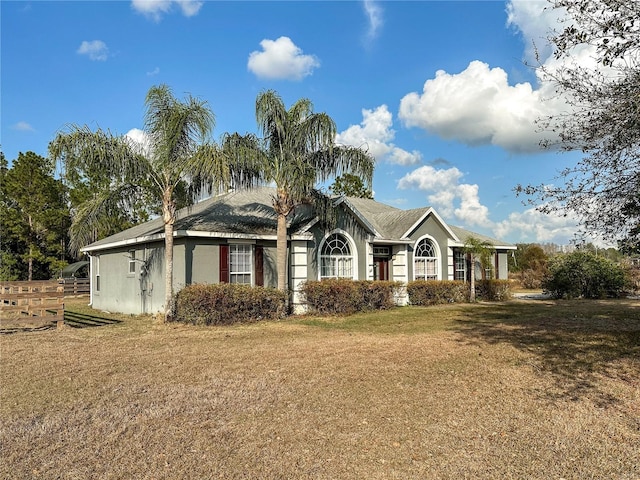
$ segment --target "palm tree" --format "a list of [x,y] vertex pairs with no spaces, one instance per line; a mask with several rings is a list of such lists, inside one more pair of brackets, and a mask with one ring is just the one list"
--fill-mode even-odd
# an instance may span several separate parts
[[102,130],[92,131],[86,126],[71,125],[66,132],[59,132],[48,148],[54,160],[60,161],[65,170],[99,168],[104,177],[113,179],[108,189],[101,190],[81,205],[75,213],[71,231],[71,244],[77,249],[96,239],[91,236],[113,217],[113,212],[138,208],[141,202],[151,208],[159,203],[164,224],[165,258],[165,321],[173,317],[173,238],[178,198],[185,192],[189,193],[188,202],[192,203],[205,185],[215,191],[228,186],[237,170],[224,153],[208,140],[215,123],[215,116],[206,102],[189,96],[183,101],[176,99],[167,85],[153,86],[147,93],[145,102],[146,110],[144,120],[145,146],[125,136],[117,136]]
[[469,255],[470,259],[470,301],[475,303],[475,266],[478,260],[479,260],[483,270],[482,277],[485,278],[485,270],[490,264],[490,259],[493,249],[492,245],[473,236],[470,236],[466,238],[463,250]]
[[260,93],[256,100],[256,115],[259,131],[263,137],[263,146],[261,154],[254,156],[260,163],[264,182],[275,184],[276,190],[272,203],[277,216],[277,257],[278,289],[286,290],[287,246],[287,217],[299,205],[312,202],[318,209],[323,204],[321,200],[326,198],[317,188],[317,184],[348,172],[360,176],[367,186],[371,184],[375,162],[371,156],[360,148],[335,145],[335,139],[337,131],[335,123],[326,113],[314,113],[312,101],[304,98],[297,101],[287,110],[280,96],[271,89]]

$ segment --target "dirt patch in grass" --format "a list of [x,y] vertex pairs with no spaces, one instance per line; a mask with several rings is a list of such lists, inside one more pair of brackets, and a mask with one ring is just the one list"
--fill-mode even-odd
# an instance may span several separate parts
[[0,455],[0,478],[138,478],[142,479],[241,478],[395,479],[422,478],[640,478],[640,441],[640,309],[637,302],[512,302],[501,304],[408,308],[344,318],[301,318],[243,326],[211,328],[159,324],[151,317],[119,316],[120,322],[98,328],[12,334],[0,338]]

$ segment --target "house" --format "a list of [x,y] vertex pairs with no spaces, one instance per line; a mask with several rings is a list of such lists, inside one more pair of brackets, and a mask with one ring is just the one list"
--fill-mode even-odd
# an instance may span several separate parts
[[[517,249],[514,245],[477,234],[446,224],[434,209],[429,207],[403,210],[369,199],[341,197],[334,200],[336,219],[331,230],[325,230],[310,206],[300,206],[288,220],[288,284],[292,294],[292,304],[297,311],[303,309],[299,293],[301,282],[332,277],[344,277],[359,280],[388,280],[406,282],[417,279],[464,280],[469,278],[467,257],[462,248],[470,235],[493,245],[491,274],[495,278],[506,279],[508,274],[507,259],[509,251]],[[176,292],[188,284],[230,282],[276,287],[277,283],[276,258],[276,217],[271,201],[275,189],[263,187],[254,189],[237,191],[210,198],[178,212],[174,234],[174,287]],[[164,310],[164,228],[162,219],[157,218],[86,246],[83,251],[89,255],[91,270],[91,302],[94,308],[125,313],[152,313]],[[398,302],[405,305],[407,299],[404,295]]]

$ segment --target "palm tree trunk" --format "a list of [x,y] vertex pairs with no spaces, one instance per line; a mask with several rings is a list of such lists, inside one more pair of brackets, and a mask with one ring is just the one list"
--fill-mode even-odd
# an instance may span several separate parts
[[472,254],[470,256],[470,302],[475,302],[475,265],[476,261],[475,256],[476,255]]
[[174,312],[173,289],[173,252],[174,238],[173,238],[175,218],[175,204],[172,198],[172,192],[165,191],[163,197],[163,214],[165,237],[165,322],[173,321]]
[[287,234],[286,215],[282,213],[277,213],[277,265],[278,289],[282,291],[286,291],[287,285]]

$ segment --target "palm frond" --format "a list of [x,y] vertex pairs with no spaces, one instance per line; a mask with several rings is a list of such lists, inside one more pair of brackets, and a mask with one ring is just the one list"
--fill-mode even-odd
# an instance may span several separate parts
[[114,228],[118,230],[122,228],[123,214],[126,219],[126,213],[134,210],[144,193],[138,186],[129,184],[114,185],[111,189],[98,192],[90,199],[86,201],[74,212],[70,232],[70,241],[69,248],[72,254],[77,254],[81,248],[105,236],[114,233]]
[[122,136],[115,135],[110,132],[99,129],[95,131],[90,130],[88,126],[69,125],[66,130],[59,132],[49,146],[49,153],[53,160],[61,162],[65,170],[87,170],[100,171],[107,178],[117,175],[132,178],[136,178],[148,171],[148,162],[146,158],[134,149],[129,141]]

